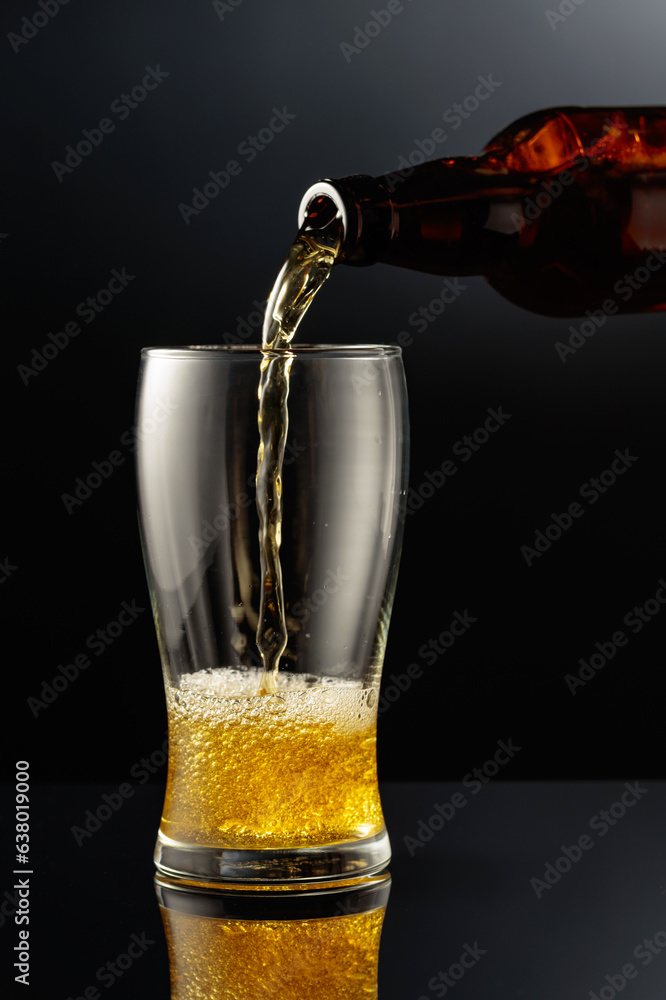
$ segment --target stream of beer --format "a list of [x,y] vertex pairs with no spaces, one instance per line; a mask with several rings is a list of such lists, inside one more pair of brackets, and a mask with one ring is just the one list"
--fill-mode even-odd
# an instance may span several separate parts
[[283,507],[282,484],[282,469],[289,422],[288,407],[289,384],[293,355],[288,349],[298,326],[312,300],[327,278],[339,252],[343,237],[342,222],[328,199],[318,199],[323,203],[314,208],[290,249],[275,282],[267,305],[262,334],[263,357],[260,370],[258,420],[260,440],[257,459],[256,498],[259,521],[261,584],[259,616],[256,639],[263,666],[259,695],[270,695],[277,691],[279,663],[288,641],[280,553]]

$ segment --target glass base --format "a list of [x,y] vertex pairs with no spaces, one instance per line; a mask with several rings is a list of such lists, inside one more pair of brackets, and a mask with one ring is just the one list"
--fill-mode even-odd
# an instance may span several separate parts
[[384,829],[372,837],[366,839],[310,848],[243,850],[182,844],[171,840],[159,832],[153,859],[158,871],[174,877],[193,878],[212,881],[248,883],[325,881],[361,877],[379,872],[387,866],[391,856],[388,832]]

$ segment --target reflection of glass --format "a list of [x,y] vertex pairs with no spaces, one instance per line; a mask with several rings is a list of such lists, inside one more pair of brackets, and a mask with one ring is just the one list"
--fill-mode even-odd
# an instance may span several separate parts
[[390,879],[387,874],[353,887],[278,891],[204,891],[191,889],[158,875],[155,882],[168,945],[171,979],[171,1000],[266,1000],[267,996],[288,1000],[357,1000],[377,997],[378,954],[381,930],[390,888]]
[[281,488],[283,507],[280,556],[288,637],[275,694],[259,696],[261,673],[256,641],[261,586],[255,483],[258,450],[257,397],[262,352],[253,348],[148,349],[143,354],[138,416],[139,427],[154,426],[138,446],[138,477],[144,550],[166,686],[170,744],[167,792],[156,852],[157,867],[170,874],[222,880],[283,880],[340,878],[380,870],[391,856],[377,788],[375,744],[378,692],[403,530],[399,507],[406,488],[407,442],[406,392],[399,348],[319,348],[304,346],[290,350],[289,421]]

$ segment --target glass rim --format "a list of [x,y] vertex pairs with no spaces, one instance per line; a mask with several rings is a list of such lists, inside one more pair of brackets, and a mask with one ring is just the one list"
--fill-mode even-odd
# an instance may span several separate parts
[[236,357],[241,358],[259,358],[269,356],[327,358],[331,359],[378,358],[401,357],[402,349],[396,344],[350,344],[346,345],[324,344],[299,344],[280,349],[264,349],[258,344],[223,344],[221,345],[186,345],[170,347],[145,347],[141,349],[141,358],[153,357],[173,360],[199,358],[203,359]]

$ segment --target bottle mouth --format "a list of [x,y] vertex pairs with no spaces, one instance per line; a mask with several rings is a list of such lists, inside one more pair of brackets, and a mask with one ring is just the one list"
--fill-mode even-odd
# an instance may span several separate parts
[[339,180],[324,179],[311,186],[305,193],[300,203],[298,216],[299,228],[306,227],[323,233],[342,230],[341,248],[336,260],[350,264],[363,265],[373,263],[381,259],[390,241],[393,228],[393,207],[389,192],[381,180],[364,175],[355,175]]
[[342,240],[343,244],[347,242],[349,233],[349,217],[342,192],[333,181],[323,180],[311,186],[305,193],[300,204],[298,214],[298,221],[299,229],[323,231],[337,223],[342,225]]

